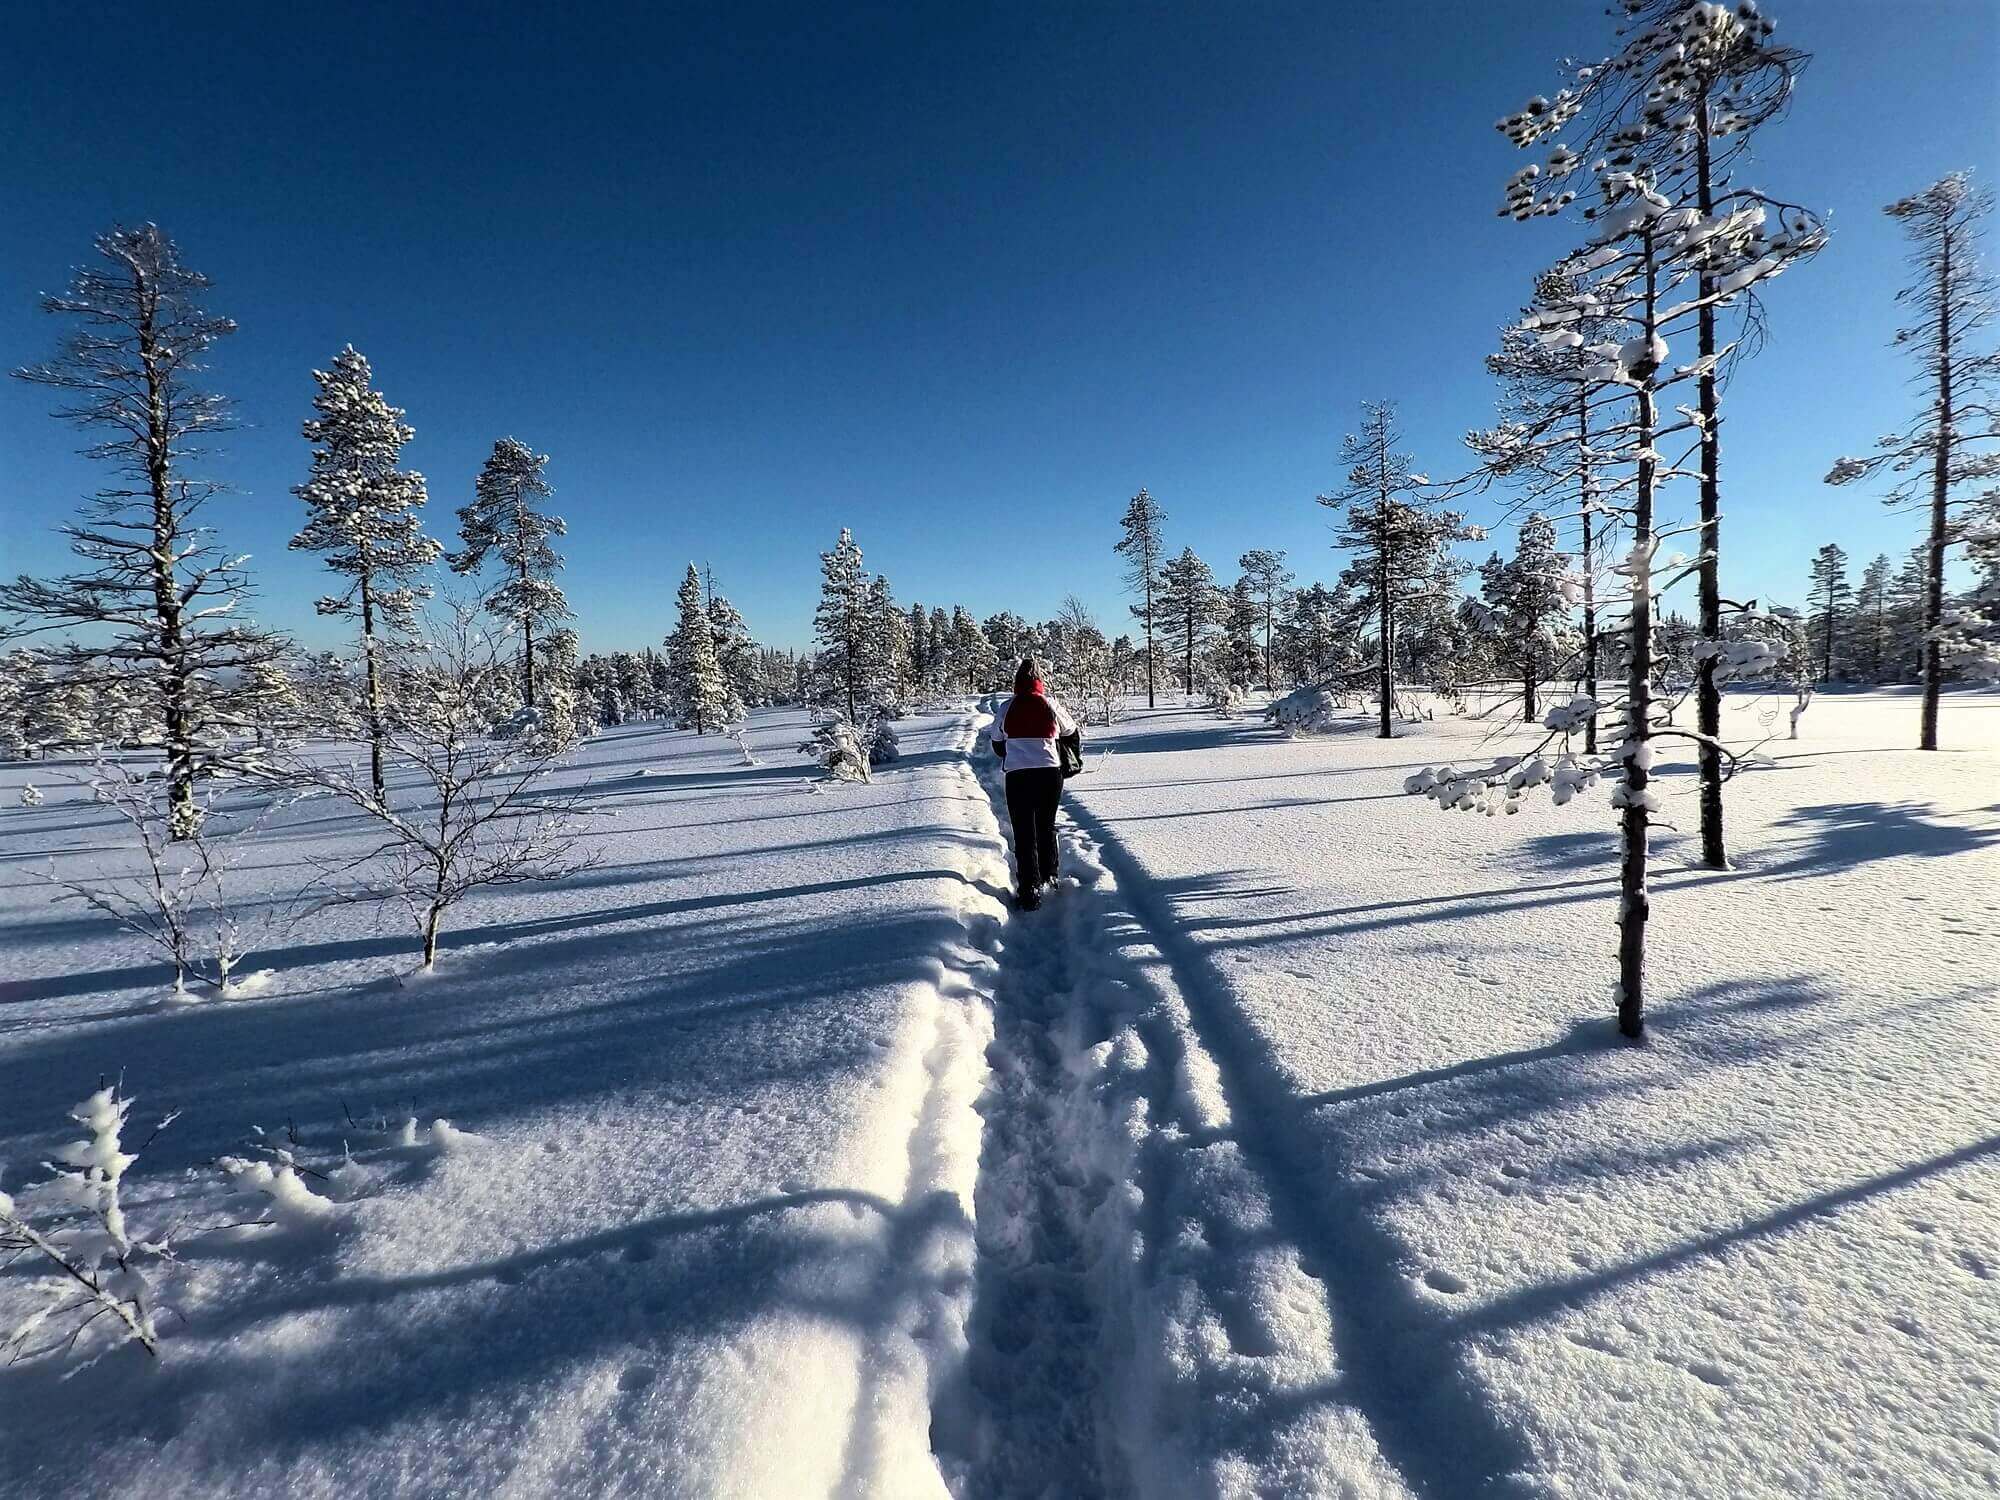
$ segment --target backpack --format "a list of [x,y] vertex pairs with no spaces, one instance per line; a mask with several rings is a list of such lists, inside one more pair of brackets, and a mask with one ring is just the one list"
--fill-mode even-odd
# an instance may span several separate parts
[[1080,774],[1083,768],[1080,730],[1059,736],[1057,742],[1059,765],[1062,777],[1066,780]]

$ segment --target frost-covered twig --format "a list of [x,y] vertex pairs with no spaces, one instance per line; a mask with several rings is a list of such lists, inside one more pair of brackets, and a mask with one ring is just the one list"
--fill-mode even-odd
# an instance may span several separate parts
[[[137,1343],[151,1355],[159,1352],[152,1293],[141,1262],[167,1257],[169,1241],[136,1242],[129,1231],[121,1200],[121,1181],[138,1154],[123,1151],[121,1137],[132,1103],[113,1086],[102,1087],[72,1108],[71,1115],[89,1134],[61,1148],[45,1191],[82,1214],[82,1222],[45,1229],[33,1225],[11,1196],[0,1191],[0,1251],[37,1254],[61,1278],[39,1308],[12,1329],[1,1343],[12,1361],[73,1346],[101,1318],[108,1317],[123,1329],[117,1343]],[[35,1335],[53,1325],[56,1334],[46,1345],[34,1346]]]

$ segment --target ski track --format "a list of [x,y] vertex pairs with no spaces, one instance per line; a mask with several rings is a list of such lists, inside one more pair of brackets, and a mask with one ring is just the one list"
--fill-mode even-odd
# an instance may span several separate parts
[[[994,1012],[974,1209],[976,1254],[965,1366],[933,1410],[932,1439],[942,1473],[960,1500],[1113,1500],[1148,1495],[1408,1497],[1411,1485],[1390,1465],[1335,1364],[1328,1292],[1301,1256],[1294,1207],[1267,1180],[1295,1165],[1265,1149],[1263,1121],[1240,1126],[1167,946],[1121,892],[1113,868],[1131,870],[1082,809],[1059,820],[1063,881],[1038,912],[1012,915],[1000,929],[989,993]],[[1010,876],[1002,775],[970,737],[964,778],[994,852],[980,875],[1006,890]]]

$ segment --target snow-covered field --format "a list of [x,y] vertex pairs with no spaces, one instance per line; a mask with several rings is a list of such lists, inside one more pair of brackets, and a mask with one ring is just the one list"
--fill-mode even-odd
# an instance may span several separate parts
[[[322,1222],[193,1239],[171,1279],[160,1362],[126,1349],[63,1382],[47,1360],[0,1370],[0,1493],[1056,1496],[1958,1496],[2000,1487],[2000,697],[1951,694],[1941,754],[1912,752],[1914,701],[1892,693],[1825,696],[1729,797],[1733,871],[1693,869],[1685,838],[1659,843],[1651,1040],[1632,1048],[1610,1026],[1612,819],[1599,798],[1507,819],[1442,814],[1401,787],[1418,766],[1482,755],[1500,722],[1443,717],[1384,743],[1357,713],[1351,732],[1289,741],[1257,722],[1161,708],[1100,733],[1067,805],[1064,890],[1037,914],[1008,916],[996,780],[967,712],[914,721],[872,786],[815,787],[794,716],[758,715],[752,768],[728,744],[639,725],[591,740],[565,775],[591,779],[610,807],[599,868],[558,885],[488,893],[459,910],[436,975],[410,981],[412,938],[351,908],[276,923],[262,958],[278,972],[258,998],[161,1009],[163,972],[31,875],[47,859],[94,860],[108,828],[40,768],[0,767],[0,1165],[16,1195],[62,1139],[68,1105],[122,1070],[140,1140],[158,1111],[185,1110],[132,1170],[134,1220],[223,1206],[210,1158],[294,1121],[309,1162],[357,1164],[310,1186],[339,1203]],[[293,808],[247,874],[274,903],[357,834],[321,804]],[[1668,816],[1694,820],[1687,768],[1667,767]],[[0,1314],[26,1293],[21,1267],[0,1277]],[[1768,732],[1749,704],[1731,709],[1737,738]]]

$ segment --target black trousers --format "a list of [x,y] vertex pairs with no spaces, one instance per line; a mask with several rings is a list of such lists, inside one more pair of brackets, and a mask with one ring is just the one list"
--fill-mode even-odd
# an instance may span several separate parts
[[1063,787],[1061,770],[1054,768],[1030,768],[1008,772],[1005,776],[1006,799],[1012,827],[1019,891],[1025,894],[1034,891],[1045,881],[1053,880],[1058,872],[1058,851],[1055,824]]

